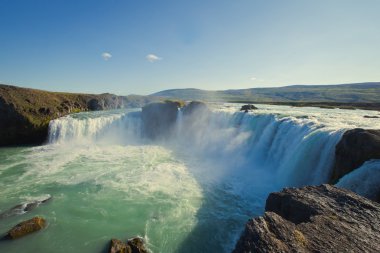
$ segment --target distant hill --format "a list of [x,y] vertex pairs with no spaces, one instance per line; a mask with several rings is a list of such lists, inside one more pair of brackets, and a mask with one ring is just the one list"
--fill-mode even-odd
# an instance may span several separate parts
[[247,102],[247,101],[260,103],[265,102],[317,102],[340,103],[380,103],[380,82],[371,82],[369,83],[357,83],[349,84],[327,85],[295,85],[282,87],[266,88],[235,89],[214,91],[195,89],[175,89],[160,91],[151,95],[169,98],[174,98],[188,100],[222,101],[227,102]]

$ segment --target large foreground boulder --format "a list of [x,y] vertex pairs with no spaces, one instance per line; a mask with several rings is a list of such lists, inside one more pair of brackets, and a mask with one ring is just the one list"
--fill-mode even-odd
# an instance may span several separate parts
[[371,159],[380,159],[380,130],[368,130],[357,128],[345,132],[336,147],[335,156],[335,164],[333,170],[332,176],[330,180],[331,183],[335,183],[342,177],[352,171],[358,168],[362,165],[367,161]]
[[14,227],[8,232],[7,237],[11,239],[16,239],[24,236],[42,229],[46,226],[46,222],[44,218],[40,217],[35,217],[33,218],[25,221],[18,224]]
[[352,192],[329,185],[309,186],[301,188],[289,188],[277,193],[270,194],[267,200],[264,215],[249,221],[233,252],[237,253],[242,252],[354,252],[380,252],[380,205]]

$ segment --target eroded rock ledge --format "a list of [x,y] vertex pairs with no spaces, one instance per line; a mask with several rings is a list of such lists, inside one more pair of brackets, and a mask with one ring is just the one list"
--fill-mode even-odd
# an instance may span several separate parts
[[264,215],[249,221],[235,248],[234,253],[247,252],[368,252],[380,252],[380,204],[371,201],[352,192],[329,185],[309,186],[301,188],[287,188],[280,192],[270,194],[267,200]]

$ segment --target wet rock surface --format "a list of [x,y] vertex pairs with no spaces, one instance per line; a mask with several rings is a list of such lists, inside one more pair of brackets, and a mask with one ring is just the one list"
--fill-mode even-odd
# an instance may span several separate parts
[[336,146],[335,157],[335,162],[331,179],[330,178],[330,183],[336,183],[340,178],[363,165],[365,161],[372,159],[380,159],[380,130],[367,130],[358,128],[346,131],[339,142]]
[[233,252],[353,252],[380,252],[380,205],[352,192],[329,185],[309,186],[301,188],[287,188],[280,192],[270,194],[266,203],[265,214],[249,221]]
[[42,229],[46,226],[46,221],[44,218],[40,217],[34,217],[34,218],[22,222],[18,224],[14,227],[8,232],[6,237],[10,239],[17,239]]
[[252,104],[246,104],[248,105],[243,105],[240,110],[241,111],[247,112],[249,111],[258,109],[257,107]]
[[145,106],[142,109],[141,117],[142,121],[142,133],[146,138],[154,140],[160,138],[164,138],[170,135],[172,129],[176,121],[178,112],[179,104],[175,102],[168,101],[164,102],[151,103]]
[[206,113],[210,111],[208,107],[204,102],[198,101],[193,101],[188,104],[182,109],[183,113],[183,115],[191,115],[195,113],[197,113],[201,114],[206,112]]
[[148,251],[145,246],[144,244],[144,240],[143,239],[139,237],[134,237],[136,238],[129,239],[125,244],[123,241],[116,239],[111,239],[110,245],[108,253],[148,253]]
[[108,252],[111,253],[131,253],[131,250],[129,246],[127,250],[127,244],[121,241],[122,240],[115,239],[111,239],[109,250]]
[[0,220],[6,218],[14,216],[23,214],[28,212],[31,211],[36,208],[41,204],[45,203],[51,200],[52,198],[53,197],[49,196],[45,198],[45,199],[33,201],[32,202],[24,203],[17,205],[8,210],[1,213],[0,214]]

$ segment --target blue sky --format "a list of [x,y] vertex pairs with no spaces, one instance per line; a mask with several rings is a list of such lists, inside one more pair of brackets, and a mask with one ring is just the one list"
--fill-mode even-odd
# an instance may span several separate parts
[[98,93],[107,92],[119,94],[147,94],[165,89],[176,88],[227,89],[280,86],[294,84],[326,84],[380,81],[380,1],[376,0],[186,0],[159,1],[154,0],[0,0],[0,82],[22,86],[57,91]]

